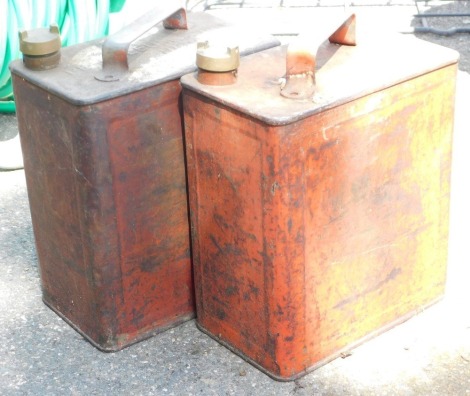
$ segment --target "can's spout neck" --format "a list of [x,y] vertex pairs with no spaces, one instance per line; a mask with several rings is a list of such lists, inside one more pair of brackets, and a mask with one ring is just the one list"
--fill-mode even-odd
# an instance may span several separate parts
[[298,99],[306,99],[313,96],[315,89],[315,78],[316,56],[320,45],[327,37],[331,43],[356,46],[356,18],[355,14],[350,14],[341,24],[338,29],[337,21],[323,25],[316,30],[313,36],[305,34],[299,35],[295,41],[289,45],[287,53],[286,64],[286,81],[284,85],[281,89],[281,95],[287,98]]

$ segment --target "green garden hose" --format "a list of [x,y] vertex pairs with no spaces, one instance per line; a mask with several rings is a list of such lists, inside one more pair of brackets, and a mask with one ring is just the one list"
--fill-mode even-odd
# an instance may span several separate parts
[[126,0],[0,0],[0,112],[15,112],[15,106],[12,89],[11,78],[8,66],[11,61],[20,57],[18,31],[24,28],[28,29],[40,27],[47,27],[52,23],[56,23],[59,27],[63,46],[70,45],[102,37],[108,34],[109,22],[109,13],[120,11]]

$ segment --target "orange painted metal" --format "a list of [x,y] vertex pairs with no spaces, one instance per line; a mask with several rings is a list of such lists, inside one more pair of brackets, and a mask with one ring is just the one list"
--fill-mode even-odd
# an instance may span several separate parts
[[[335,358],[342,352],[404,320],[441,297],[445,288],[453,114],[457,53],[425,42],[397,38],[394,42],[341,47],[326,43],[319,51],[316,95],[308,100],[296,101],[280,96],[279,77],[284,76],[286,48],[276,48],[242,59],[236,83],[230,86],[216,87],[200,84],[193,73],[182,78],[194,269],[198,327],[277,380],[292,380]],[[396,62],[398,52],[408,62]]]
[[[39,263],[44,302],[101,350],[114,351],[194,317],[194,304],[186,179],[183,142],[180,76],[196,69],[193,50],[200,34],[217,35],[238,29],[207,14],[190,14],[188,18],[189,30],[166,30],[161,28],[136,42],[123,71],[115,81],[105,82],[95,78],[101,67],[101,41],[63,48],[61,64],[56,69],[39,72],[28,70],[20,60],[11,65],[28,192]],[[252,52],[279,44],[273,37],[252,35],[244,40],[240,50]]]

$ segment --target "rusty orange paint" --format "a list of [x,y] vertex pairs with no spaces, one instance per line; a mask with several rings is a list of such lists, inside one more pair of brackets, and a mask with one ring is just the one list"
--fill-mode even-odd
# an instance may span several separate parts
[[286,60],[286,76],[296,75],[304,73],[314,73],[316,64],[315,54],[308,50],[304,49],[297,49],[290,53]]
[[[267,100],[259,92],[267,89],[270,76],[265,76],[253,66],[262,56],[254,56],[243,63],[239,71],[239,86],[214,88],[201,86],[192,75],[183,77],[185,126],[197,316],[198,327],[276,379],[292,380],[335,358],[342,352],[402,321],[440,298],[445,293],[453,108],[456,68],[455,63],[389,87],[291,121],[268,122],[243,103]],[[260,91],[247,91],[259,82]],[[279,99],[280,106],[289,106],[286,99]],[[274,101],[267,108],[275,107],[279,103]],[[293,109],[305,104],[290,104]]]

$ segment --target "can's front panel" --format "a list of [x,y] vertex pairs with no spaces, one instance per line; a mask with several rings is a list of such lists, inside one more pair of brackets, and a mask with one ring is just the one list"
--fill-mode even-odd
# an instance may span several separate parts
[[14,75],[15,96],[18,102],[18,117],[32,217],[39,259],[44,301],[102,350],[116,350],[193,317],[194,313],[182,126],[179,100],[181,89],[177,80],[90,106],[73,105]]
[[198,321],[201,328],[277,379],[293,379],[337,356],[340,352],[397,323],[441,297],[444,291],[447,253],[450,166],[456,66],[452,65],[287,125],[271,126],[185,88],[184,100],[188,169]]
[[220,109],[212,103],[206,104],[193,97],[190,91],[184,98],[188,170],[188,185],[190,200],[191,228],[193,255],[196,297],[200,324],[214,335],[228,339],[235,348],[242,351],[249,350],[256,360],[268,365],[274,357],[273,343],[269,331],[270,314],[268,304],[272,284],[271,267],[266,261],[270,260],[264,243],[265,223],[272,211],[266,185],[270,182],[267,178],[274,164],[266,158],[272,158],[273,145],[267,145],[263,135],[268,132],[263,126],[253,123],[252,128],[247,128],[242,118],[224,109]]

